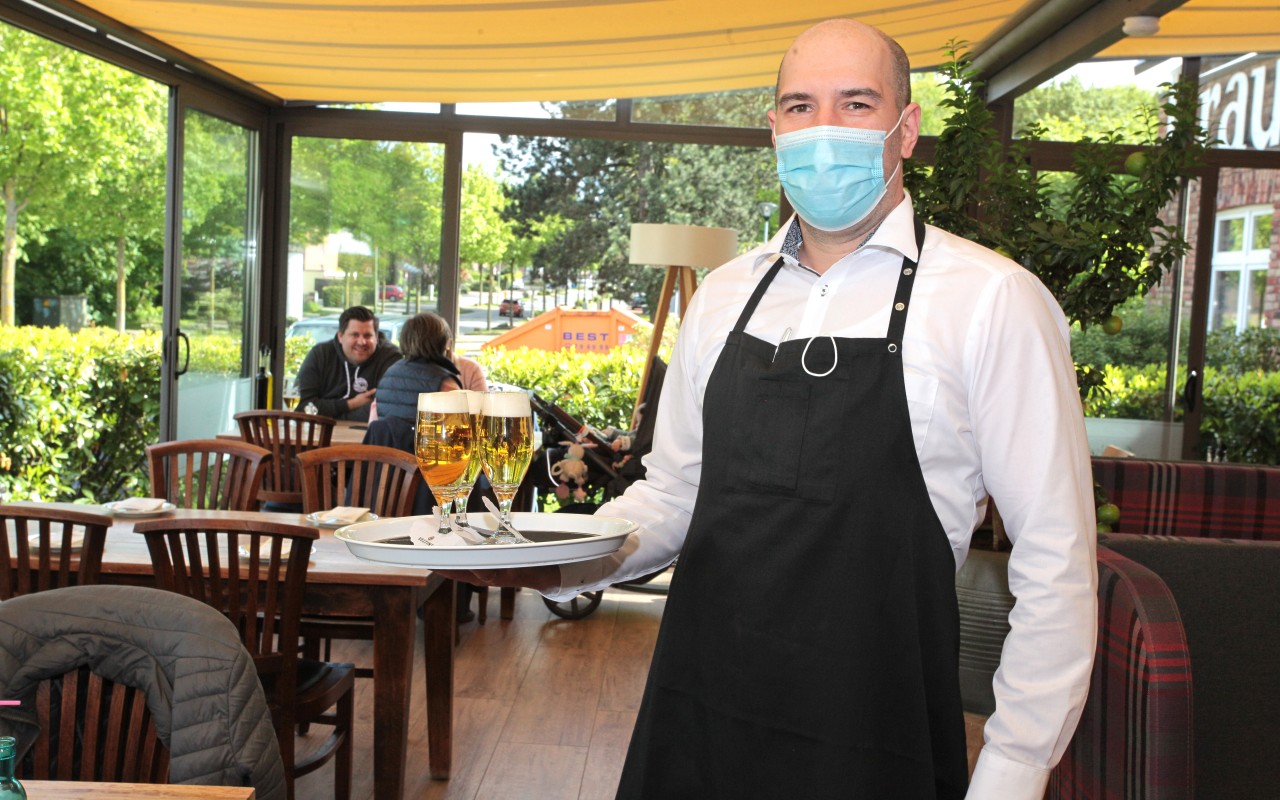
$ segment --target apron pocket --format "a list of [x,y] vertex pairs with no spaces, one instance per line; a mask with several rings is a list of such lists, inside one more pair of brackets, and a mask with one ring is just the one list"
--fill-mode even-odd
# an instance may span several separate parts
[[799,484],[811,388],[808,384],[777,381],[761,381],[751,396],[742,398],[737,407],[735,433],[731,438],[733,456],[730,462],[729,487],[793,494]]

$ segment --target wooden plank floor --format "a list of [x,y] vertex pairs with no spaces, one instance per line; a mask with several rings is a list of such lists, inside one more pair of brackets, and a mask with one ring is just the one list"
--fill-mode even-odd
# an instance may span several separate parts
[[[449,781],[432,781],[427,772],[425,710],[420,633],[415,665],[405,799],[435,800],[605,800],[613,798],[641,696],[666,596],[611,589],[595,613],[581,620],[563,620],[551,614],[537,594],[526,590],[517,595],[515,620],[499,621],[497,591],[491,593],[488,622],[482,626],[474,622],[461,626],[461,641],[456,655],[453,775]],[[371,681],[357,680],[354,800],[373,800]],[[323,800],[333,797],[331,764],[298,781],[296,800]],[[372,650],[366,642],[335,643],[334,658],[370,664]],[[981,743],[981,717],[967,718],[972,762]],[[323,737],[325,728],[316,728],[309,737],[312,746]],[[309,746],[306,740],[298,741],[300,752]]]

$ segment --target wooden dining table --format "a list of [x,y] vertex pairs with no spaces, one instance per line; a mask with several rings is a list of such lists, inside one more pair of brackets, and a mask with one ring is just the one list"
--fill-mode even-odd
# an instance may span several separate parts
[[[401,799],[404,790],[417,610],[424,608],[428,763],[431,778],[448,779],[451,770],[454,631],[456,626],[453,583],[424,568],[399,566],[357,559],[331,531],[321,528],[312,549],[303,604],[303,615],[335,618],[368,617],[374,618],[374,796]],[[107,536],[100,579],[102,583],[151,586],[155,578],[144,537],[133,533],[134,520],[117,517]],[[248,518],[292,524],[309,525],[304,515],[289,513],[192,510],[179,509],[170,513],[171,517]],[[42,505],[108,514],[107,508],[90,505],[47,503]]]
[[[362,444],[364,437],[370,423],[351,420],[336,420],[332,433],[331,444],[335,445],[346,444]],[[238,440],[242,438],[240,432],[237,430],[218,433],[216,438],[223,439],[233,439]]]
[[24,780],[23,784],[29,800],[255,800],[256,794],[252,787],[227,787],[160,784],[137,784],[94,782]]

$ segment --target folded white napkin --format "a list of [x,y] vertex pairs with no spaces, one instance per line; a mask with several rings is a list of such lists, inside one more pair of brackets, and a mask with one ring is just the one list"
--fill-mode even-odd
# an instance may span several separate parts
[[118,502],[113,506],[117,510],[129,512],[148,512],[160,510],[164,505],[166,501],[160,498],[140,497],[133,497]]
[[433,508],[433,515],[415,520],[411,525],[409,532],[409,538],[418,546],[465,546],[479,544],[483,541],[483,537],[471,530],[454,525],[451,532],[442,534],[438,532],[440,526],[439,521],[440,507]]
[[317,518],[322,520],[350,524],[360,521],[371,509],[360,507],[350,507],[340,506],[325,512],[318,513]]

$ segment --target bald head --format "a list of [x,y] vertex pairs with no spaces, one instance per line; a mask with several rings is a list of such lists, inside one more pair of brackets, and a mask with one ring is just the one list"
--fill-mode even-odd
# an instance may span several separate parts
[[910,66],[907,54],[897,42],[879,29],[854,20],[839,18],[818,23],[800,34],[784,56],[780,65],[775,93],[775,105],[781,100],[784,77],[790,61],[834,53],[865,54],[869,49],[879,51],[873,54],[882,58],[887,72],[886,81],[896,96],[891,100],[898,112],[911,102]]

